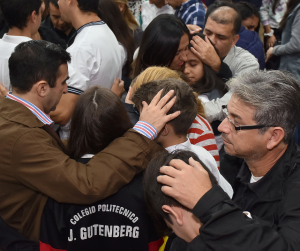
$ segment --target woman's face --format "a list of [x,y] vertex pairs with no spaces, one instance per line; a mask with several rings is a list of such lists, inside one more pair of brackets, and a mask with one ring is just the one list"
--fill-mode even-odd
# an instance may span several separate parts
[[185,33],[181,38],[179,46],[176,54],[170,66],[170,69],[175,70],[180,70],[180,69],[183,65],[186,62],[187,58],[186,54],[188,50],[189,38],[187,34]]
[[189,50],[188,49],[187,56],[187,60],[185,64],[184,71],[184,73],[187,78],[188,85],[189,84],[193,84],[200,80],[204,75],[204,69],[202,61]]

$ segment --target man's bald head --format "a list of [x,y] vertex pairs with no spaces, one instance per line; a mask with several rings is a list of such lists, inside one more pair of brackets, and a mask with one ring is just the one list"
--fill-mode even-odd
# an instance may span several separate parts
[[234,5],[232,3],[223,1],[218,1],[211,5],[208,9],[205,18],[205,24],[209,16],[213,21],[214,21],[219,24],[233,24],[233,32],[232,30],[233,35],[234,35],[238,34],[240,29],[242,20],[240,15],[238,11]]

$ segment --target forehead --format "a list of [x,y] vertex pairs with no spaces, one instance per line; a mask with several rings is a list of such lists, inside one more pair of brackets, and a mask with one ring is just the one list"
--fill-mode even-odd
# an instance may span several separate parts
[[233,35],[234,24],[232,23],[224,24],[215,22],[211,17],[208,17],[207,21],[205,25],[205,30],[209,30],[211,32],[215,34],[219,34],[221,35],[228,36]]
[[189,50],[188,49],[187,56],[188,61],[193,61],[191,60],[195,61],[193,60],[197,61],[200,61],[198,57],[194,55],[196,54],[193,53]]
[[255,108],[244,102],[238,97],[234,94],[233,94],[229,102],[228,103],[227,107],[229,114],[230,115],[234,117],[239,117],[245,122],[252,122],[255,112]]

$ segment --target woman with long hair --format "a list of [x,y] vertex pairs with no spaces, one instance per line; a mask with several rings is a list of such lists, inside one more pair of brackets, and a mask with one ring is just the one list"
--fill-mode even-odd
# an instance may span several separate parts
[[[57,202],[49,198],[45,206],[42,217],[40,239],[41,250],[50,250],[52,248],[71,251],[76,250],[80,251],[85,250],[112,250],[117,251],[125,250],[148,251],[148,244],[158,247],[162,240],[158,235],[147,211],[146,205],[144,200],[142,183],[144,174],[140,173],[134,177],[132,181],[127,185],[119,190],[116,189],[115,194],[107,198],[90,205],[81,205],[65,204]],[[79,162],[87,164],[94,155],[105,148],[109,144],[114,144],[113,140],[123,135],[126,131],[132,127],[130,120],[119,98],[108,89],[96,86],[84,92],[79,98],[74,109],[71,123],[70,136],[68,143],[69,156]],[[107,175],[107,179],[110,179],[109,173],[102,175]],[[81,176],[80,172],[76,175]]]
[[167,14],[163,14],[158,16],[148,25],[143,34],[140,48],[139,49],[137,57],[133,63],[133,69],[132,76],[133,78],[139,75],[142,71],[151,66],[164,66],[174,70],[178,70],[182,69],[185,61],[189,42],[189,30],[183,21],[174,15]]
[[128,6],[128,0],[114,0],[117,4],[121,12],[123,17],[127,24],[133,37],[137,47],[140,46],[141,40],[141,39],[143,32],[139,25],[135,19],[131,11]]

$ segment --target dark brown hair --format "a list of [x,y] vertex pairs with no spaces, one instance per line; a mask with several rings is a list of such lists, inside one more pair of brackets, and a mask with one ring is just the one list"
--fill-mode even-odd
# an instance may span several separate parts
[[144,32],[142,36],[141,45],[137,57],[134,61],[132,65],[133,70],[131,77],[134,78],[138,76],[142,71],[151,66],[161,66],[170,67],[170,66],[174,59],[178,50],[182,36],[185,34],[189,35],[189,31],[185,23],[179,18],[172,14],[161,14],[153,19],[147,27]]
[[142,85],[134,94],[132,98],[132,102],[139,108],[142,107],[142,102],[145,101],[149,104],[157,93],[163,88],[163,91],[161,97],[165,96],[170,90],[174,90],[174,96],[176,96],[176,102],[169,111],[168,114],[170,114],[180,110],[181,114],[177,117],[169,122],[174,129],[176,135],[186,135],[195,118],[197,114],[197,102],[195,96],[191,87],[186,83],[182,81],[175,79],[168,78],[168,79],[153,81]]
[[101,151],[111,143],[115,139],[122,136],[128,129],[132,128],[132,125],[125,109],[122,103],[118,97],[108,89],[97,86],[95,86],[84,92],[79,98],[75,106],[71,122],[70,136],[68,146],[69,153],[71,158],[77,159],[86,154],[95,154]]
[[[228,91],[224,82],[221,78],[217,76],[216,72],[209,66],[203,63],[204,72],[204,76],[195,83],[190,85],[193,89],[198,95],[209,92],[215,89],[217,89],[218,93],[222,96]],[[206,36],[201,33],[196,33],[192,35],[191,36],[191,37],[195,36],[199,36],[201,38],[205,41],[205,37]],[[190,42],[189,47],[189,48],[193,47],[191,43]],[[214,45],[212,44],[216,52],[218,53]]]
[[181,204],[173,198],[166,195],[161,191],[162,184],[157,182],[157,177],[162,174],[160,172],[160,167],[165,165],[169,165],[169,162],[173,159],[180,159],[189,165],[189,159],[191,156],[194,160],[199,162],[208,173],[210,179],[213,186],[217,184],[216,178],[212,174],[195,153],[188,151],[179,150],[171,153],[165,153],[161,152],[155,155],[155,156],[148,165],[148,166],[144,173],[143,184],[145,198],[148,208],[149,213],[152,217],[156,226],[157,230],[163,235],[168,235],[171,231],[165,222],[164,219],[172,223],[169,214],[165,213],[162,209],[162,205],[176,206],[184,209],[190,212],[190,210]]

